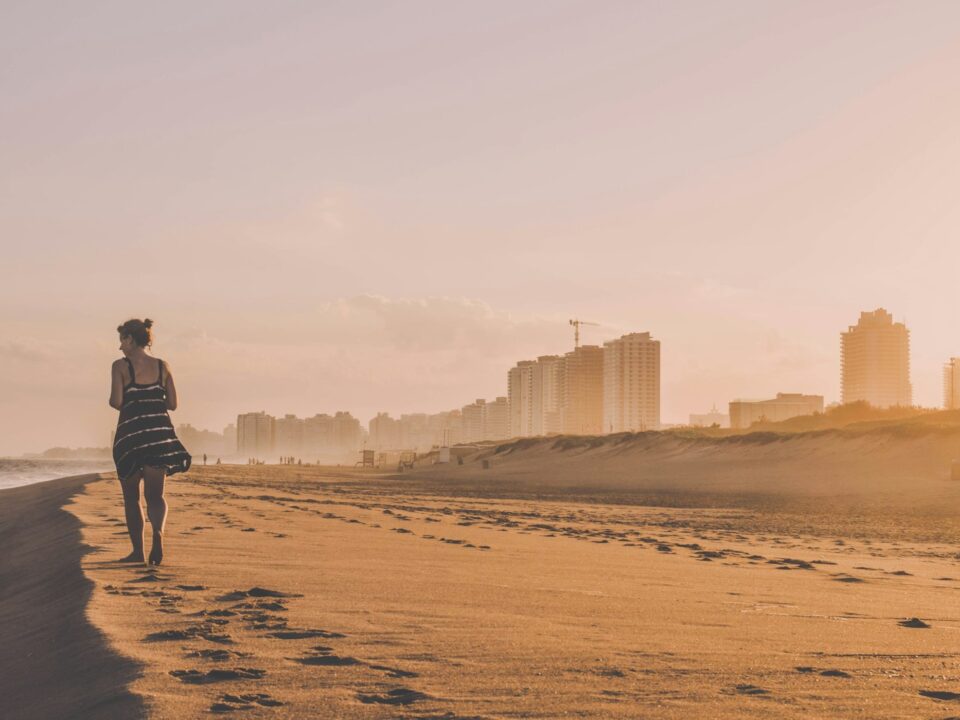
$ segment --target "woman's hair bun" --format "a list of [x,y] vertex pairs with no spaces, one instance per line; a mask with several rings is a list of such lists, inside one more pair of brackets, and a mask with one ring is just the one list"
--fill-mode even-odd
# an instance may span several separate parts
[[141,320],[137,319],[131,319],[119,326],[117,330],[121,337],[131,337],[140,347],[149,347],[152,343],[152,337],[151,328],[154,322],[150,319]]

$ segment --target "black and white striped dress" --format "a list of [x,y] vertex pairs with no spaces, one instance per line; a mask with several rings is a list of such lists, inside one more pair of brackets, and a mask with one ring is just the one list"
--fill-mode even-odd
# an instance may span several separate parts
[[124,387],[123,397],[113,449],[113,456],[119,479],[127,478],[145,466],[165,468],[168,475],[187,471],[191,464],[191,457],[176,436],[166,405],[167,394],[163,382],[163,363],[159,359],[159,373],[157,382],[149,384],[137,384],[133,367],[129,359],[125,358],[130,371],[131,383]]

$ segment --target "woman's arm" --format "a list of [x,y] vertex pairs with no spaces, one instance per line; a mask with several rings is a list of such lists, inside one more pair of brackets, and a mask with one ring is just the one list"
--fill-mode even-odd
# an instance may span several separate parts
[[166,405],[167,409],[172,411],[177,409],[178,402],[176,390],[172,375],[168,364],[164,360],[164,385],[167,396]]
[[120,358],[113,363],[111,370],[111,392],[109,401],[109,405],[115,409],[120,410],[122,406],[123,398],[123,386],[122,367],[123,361]]

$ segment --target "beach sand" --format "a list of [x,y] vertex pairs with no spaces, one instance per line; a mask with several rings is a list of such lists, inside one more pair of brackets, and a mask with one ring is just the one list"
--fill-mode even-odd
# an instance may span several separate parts
[[117,479],[103,476],[56,481],[0,494],[3,587],[0,692],[4,718],[101,717],[192,718],[221,713],[246,718],[907,718],[960,716],[960,572],[955,521],[960,493],[930,465],[907,493],[890,479],[885,503],[869,503],[850,487],[791,493],[774,483],[766,495],[717,475],[705,486],[664,488],[661,481],[629,484],[572,483],[557,466],[545,480],[548,452],[534,443],[497,456],[485,476],[474,458],[465,465],[423,469],[398,477],[308,466],[204,466],[168,480],[167,560],[157,571],[114,562],[129,551]]

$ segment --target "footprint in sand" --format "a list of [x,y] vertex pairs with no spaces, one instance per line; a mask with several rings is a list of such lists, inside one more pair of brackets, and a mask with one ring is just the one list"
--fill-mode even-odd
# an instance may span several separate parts
[[332,639],[343,638],[347,636],[340,633],[316,629],[285,629],[266,633],[265,637],[268,637],[285,640],[306,639],[313,638]]
[[242,600],[249,597],[258,598],[286,598],[303,597],[303,595],[283,592],[265,588],[258,587],[254,587],[247,590],[236,590],[220,596],[214,599],[220,602],[224,602]]
[[265,670],[254,668],[235,668],[233,669],[214,669],[204,672],[195,669],[170,671],[170,674],[187,684],[208,684],[231,681],[260,679],[267,674]]
[[398,678],[413,678],[420,677],[418,673],[388,666],[376,664],[368,664],[369,668],[385,672],[389,677]]
[[226,713],[244,710],[255,709],[257,706],[262,707],[275,707],[284,705],[284,703],[264,693],[257,693],[255,694],[243,694],[239,695],[229,694],[224,694],[219,697],[217,702],[213,703],[210,708],[210,713]]
[[229,634],[220,632],[211,620],[200,624],[177,630],[169,630],[150,633],[144,638],[144,642],[156,642],[186,640],[200,638],[222,644],[232,644],[233,640]]
[[201,658],[216,662],[223,662],[235,658],[250,657],[251,653],[227,650],[223,649],[202,649],[185,654],[186,658]]
[[327,648],[323,646],[318,646],[307,655],[301,658],[287,658],[293,661],[301,664],[315,666],[347,666],[364,664],[359,660],[349,656],[340,656],[333,654],[332,648]]
[[361,702],[367,704],[406,705],[422,700],[431,699],[427,694],[407,688],[397,688],[382,695],[367,694],[357,693],[357,699]]
[[738,694],[756,696],[770,694],[770,691],[750,684],[739,684],[734,687],[734,692]]
[[212,617],[232,617],[237,616],[238,613],[228,609],[216,609],[210,610],[204,609],[190,614],[191,616]]
[[160,576],[156,571],[151,569],[146,571],[144,574],[137,578],[133,579],[127,582],[134,583],[163,582],[173,579],[169,576]]
[[953,701],[960,700],[960,693],[945,691],[940,691],[920,690],[918,691],[921,696],[933,699],[949,701]]

